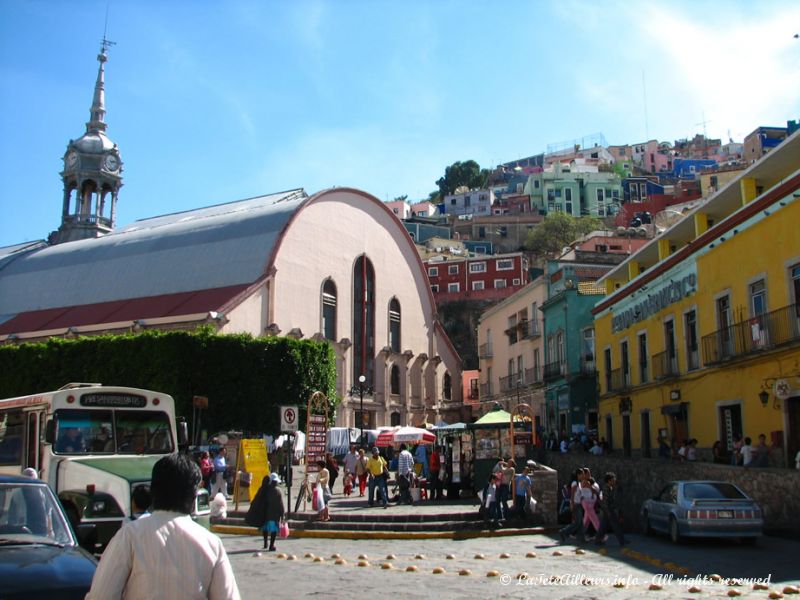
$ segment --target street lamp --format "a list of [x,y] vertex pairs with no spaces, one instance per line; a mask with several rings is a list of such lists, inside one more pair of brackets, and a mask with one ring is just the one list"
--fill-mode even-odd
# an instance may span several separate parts
[[359,412],[360,416],[360,431],[359,446],[364,448],[364,420],[363,401],[365,393],[372,394],[373,392],[373,387],[365,385],[366,379],[365,375],[361,374],[358,379],[358,385],[351,388],[350,393],[351,396],[358,394],[360,399],[360,408]]

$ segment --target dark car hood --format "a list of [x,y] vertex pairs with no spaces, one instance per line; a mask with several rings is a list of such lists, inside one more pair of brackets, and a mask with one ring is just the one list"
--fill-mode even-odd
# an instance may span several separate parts
[[49,600],[62,599],[83,598],[90,588],[92,578],[96,568],[96,561],[80,548],[38,545],[0,546],[0,598],[45,598]]

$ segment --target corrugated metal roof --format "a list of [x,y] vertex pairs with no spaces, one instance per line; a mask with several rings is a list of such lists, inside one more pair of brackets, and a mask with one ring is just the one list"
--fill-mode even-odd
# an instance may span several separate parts
[[[6,254],[9,260],[3,264],[4,253],[0,253],[0,315],[10,318],[17,313],[158,297],[251,284],[263,274],[275,242],[289,219],[308,197],[303,190],[299,189],[255,198],[137,221],[103,237]],[[61,321],[54,314],[47,320]],[[11,326],[7,319],[4,329]]]

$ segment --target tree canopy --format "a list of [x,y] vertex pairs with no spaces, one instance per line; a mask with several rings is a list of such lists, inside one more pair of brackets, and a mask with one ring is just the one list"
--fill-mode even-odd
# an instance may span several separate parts
[[545,258],[558,255],[563,248],[581,236],[593,231],[605,228],[602,221],[593,217],[581,217],[577,218],[565,213],[556,212],[548,214],[541,223],[532,229],[524,244],[524,248],[536,257]]
[[439,196],[441,200],[447,195],[453,194],[460,187],[464,186],[470,189],[480,189],[486,186],[490,172],[488,169],[481,169],[479,164],[473,160],[468,160],[463,162],[458,161],[447,167],[446,167],[444,176],[437,180],[436,184],[439,188]]

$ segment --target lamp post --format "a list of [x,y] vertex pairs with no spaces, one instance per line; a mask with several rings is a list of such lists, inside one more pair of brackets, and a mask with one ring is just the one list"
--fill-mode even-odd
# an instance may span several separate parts
[[358,379],[358,385],[351,388],[350,393],[351,396],[358,394],[360,399],[360,408],[359,412],[360,418],[360,429],[359,446],[364,448],[364,419],[363,402],[365,393],[373,394],[373,387],[365,385],[366,379],[365,375],[361,374]]

